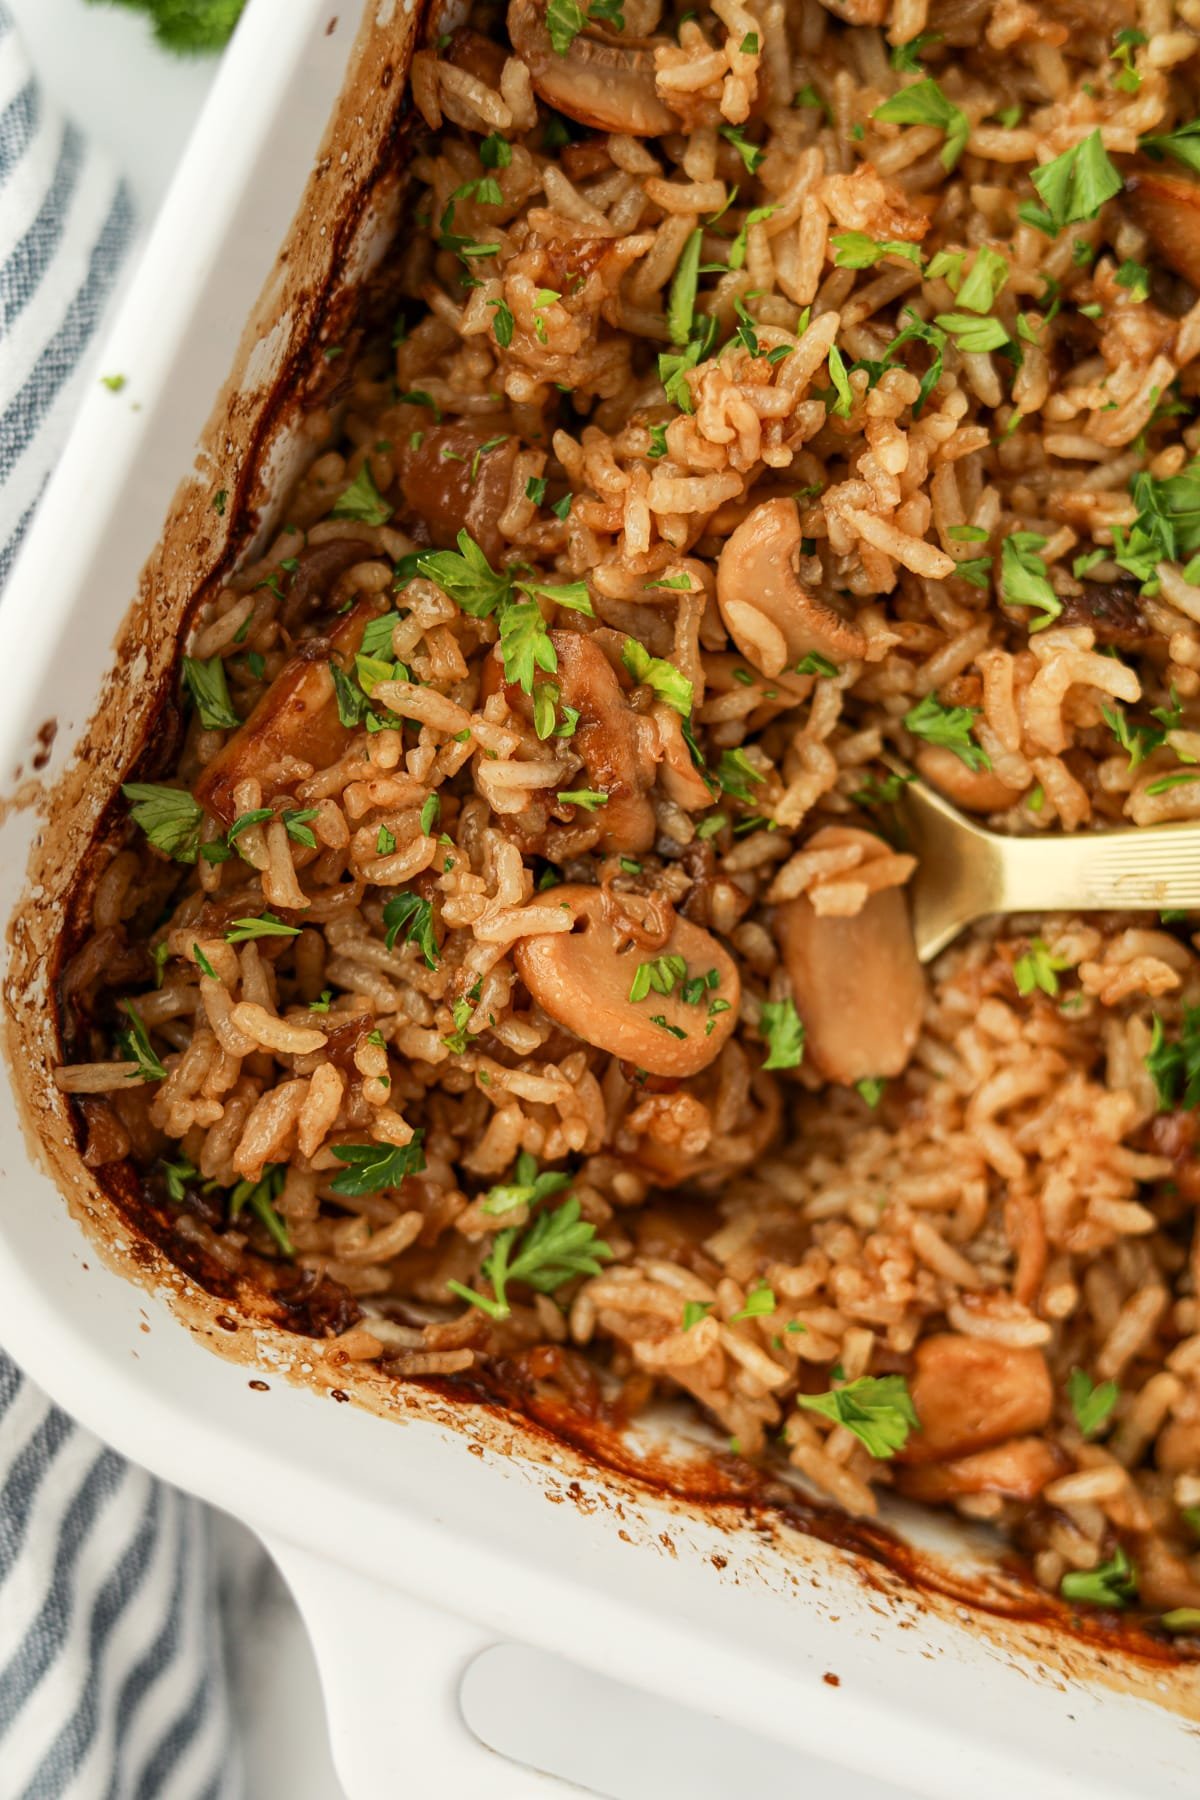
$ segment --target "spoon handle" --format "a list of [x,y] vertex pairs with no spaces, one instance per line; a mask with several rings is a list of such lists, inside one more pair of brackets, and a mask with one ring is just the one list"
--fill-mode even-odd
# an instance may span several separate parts
[[1200,822],[1184,822],[1142,829],[1130,828],[1049,838],[1003,840],[996,846],[1001,878],[1000,911],[1132,909],[1145,910],[1200,908]]

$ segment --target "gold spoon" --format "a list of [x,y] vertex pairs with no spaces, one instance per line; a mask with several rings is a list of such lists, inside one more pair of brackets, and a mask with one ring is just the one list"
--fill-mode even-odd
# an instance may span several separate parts
[[919,960],[927,963],[972,922],[990,915],[1021,912],[1200,909],[1200,821],[1021,838],[998,835],[970,821],[897,759],[886,755],[882,760],[905,781],[897,801],[905,831],[905,849],[917,857],[917,868],[907,888]]

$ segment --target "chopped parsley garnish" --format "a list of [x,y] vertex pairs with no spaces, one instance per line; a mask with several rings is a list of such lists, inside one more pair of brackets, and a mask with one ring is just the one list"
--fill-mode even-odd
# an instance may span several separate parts
[[229,1192],[228,1215],[231,1222],[236,1222],[244,1208],[249,1208],[264,1226],[284,1256],[292,1258],[295,1253],[286,1225],[276,1209],[275,1203],[282,1192],[286,1176],[286,1167],[282,1165],[269,1165],[257,1181],[242,1180]]
[[527,695],[533,692],[535,669],[553,673],[558,667],[557,655],[549,636],[549,629],[536,600],[506,603],[500,615],[500,644],[506,680],[517,683]]
[[886,1078],[862,1078],[854,1084],[857,1092],[867,1105],[873,1110],[877,1108],[886,1089],[887,1083]]
[[1037,615],[1030,620],[1028,628],[1031,635],[1048,627],[1062,612],[1062,603],[1049,582],[1046,564],[1038,553],[1045,547],[1046,539],[1027,530],[1009,533],[1002,541],[1000,589],[1003,600],[1009,605],[1031,607]]
[[1116,284],[1128,290],[1133,300],[1137,303],[1145,302],[1149,296],[1150,272],[1145,266],[1131,259],[1126,259],[1120,266],[1115,275]]
[[612,1259],[611,1247],[596,1236],[596,1227],[580,1218],[580,1201],[573,1195],[554,1211],[540,1213],[524,1234],[515,1226],[499,1233],[480,1271],[493,1288],[494,1297],[489,1297],[456,1281],[448,1281],[447,1289],[497,1321],[510,1317],[509,1283],[522,1281],[540,1293],[550,1294],[577,1275],[600,1275],[603,1263]]
[[686,1030],[671,1023],[661,1014],[650,1015],[650,1022],[662,1029],[676,1039],[683,1040],[687,1038],[688,1034]]
[[488,306],[494,309],[496,314],[493,324],[494,335],[498,344],[503,348],[510,348],[513,338],[515,321],[511,310],[503,299],[496,299],[488,302]]
[[[479,546],[463,528],[458,534],[458,551],[425,552],[418,557],[418,572],[437,583],[470,616],[483,619],[498,612],[506,679],[519,684],[525,693],[532,693],[536,669],[553,674],[558,664],[547,624],[535,602],[538,595],[550,600],[553,604],[591,616],[592,608],[585,581],[557,584],[515,577],[511,570],[495,571]],[[531,598],[519,602],[513,596],[516,587]]]
[[669,661],[652,656],[638,640],[627,636],[622,651],[622,663],[637,683],[647,685],[664,701],[685,718],[691,714],[693,698],[693,684]]
[[386,929],[385,942],[387,949],[392,950],[402,932],[406,942],[415,943],[420,951],[427,967],[434,969],[438,966],[439,954],[433,928],[433,911],[431,902],[414,893],[406,892],[394,896],[384,904],[383,919]]
[[609,24],[618,32],[624,31],[625,22],[620,0],[591,0],[586,15],[576,0],[549,0],[546,12],[546,25],[554,52],[561,57],[567,56],[575,39],[589,22]]
[[736,149],[748,173],[752,175],[756,173],[765,157],[765,151],[749,142],[741,128],[735,125],[726,124],[719,127],[720,135]]
[[820,653],[809,652],[796,664],[794,672],[799,675],[810,674],[827,679],[836,678],[840,671],[837,665]]
[[482,1210],[491,1215],[501,1215],[523,1205],[531,1208],[570,1185],[572,1177],[568,1172],[548,1170],[539,1173],[536,1158],[529,1152],[521,1151],[516,1160],[512,1179],[509,1183],[492,1186],[482,1204]]
[[636,1003],[647,997],[652,991],[665,996],[672,993],[677,983],[685,978],[687,971],[686,961],[681,955],[672,954],[662,956],[638,965],[629,991],[629,1001]]
[[1097,215],[1104,203],[1122,190],[1122,178],[1108,157],[1098,129],[1054,160],[1032,171],[1031,180],[1043,203],[1042,207],[1026,204],[1019,207],[1018,212],[1023,221],[1053,237],[1066,225],[1091,219]]
[[689,1331],[712,1311],[714,1302],[708,1301],[688,1300],[684,1305],[682,1317],[682,1331]]
[[136,1064],[138,1079],[144,1082],[158,1081],[166,1077],[167,1072],[151,1045],[146,1026],[131,1002],[123,999],[119,1004],[129,1019],[129,1026],[118,1034],[117,1043],[125,1060]]
[[768,1054],[762,1065],[763,1070],[785,1070],[799,1067],[803,1059],[805,1044],[805,1030],[792,1000],[787,998],[778,1002],[764,1002],[761,1009],[759,1032],[768,1049]]
[[381,1143],[332,1145],[332,1152],[346,1168],[330,1181],[331,1192],[349,1197],[358,1197],[398,1187],[406,1177],[420,1173],[426,1167],[423,1146],[424,1132],[418,1128],[408,1144],[400,1147]]
[[186,1196],[186,1183],[199,1175],[199,1171],[188,1159],[183,1159],[175,1164],[164,1160],[161,1165],[169,1198],[176,1203],[182,1203]]
[[309,1003],[308,1010],[313,1013],[326,1014],[330,1011],[332,1000],[332,989],[324,988],[318,999]]
[[904,726],[923,741],[950,749],[973,772],[989,771],[991,764],[988,755],[973,739],[970,734],[981,709],[967,706],[949,707],[942,705],[934,692],[924,696],[904,717]]
[[939,32],[922,32],[913,38],[891,49],[889,59],[894,70],[901,73],[919,73],[920,60],[927,48],[943,40],[943,34]]
[[228,689],[225,665],[218,655],[204,662],[185,656],[182,660],[183,680],[196,705],[202,725],[207,729],[237,729],[241,721],[232,704]]
[[525,492],[525,497],[539,507],[544,501],[547,488],[547,479],[543,477],[530,477],[527,481]]
[[860,270],[871,267],[887,256],[900,257],[921,266],[921,254],[919,246],[914,243],[896,240],[877,241],[864,232],[852,231],[834,235],[831,240],[835,266]]
[[980,314],[989,313],[1008,279],[1009,267],[1007,260],[999,253],[985,245],[978,249],[971,269],[957,290],[956,296],[959,307]]
[[302,809],[285,809],[281,815],[287,836],[294,841],[308,848],[316,850],[317,846],[316,838],[307,822],[319,815],[319,808]]
[[1095,1437],[1109,1418],[1116,1404],[1120,1391],[1117,1383],[1111,1379],[1095,1385],[1083,1369],[1076,1368],[1071,1371],[1067,1385],[1068,1398],[1080,1432],[1086,1440]]
[[872,116],[874,120],[897,124],[921,124],[934,126],[945,134],[945,143],[939,158],[947,172],[954,168],[965,149],[970,132],[970,121],[965,113],[948,99],[937,82],[929,78],[924,78],[902,89],[877,109]]
[[[730,246],[728,258],[728,269],[737,271],[743,267],[747,255],[749,229],[756,224],[762,223],[774,215],[777,207],[772,204],[751,209],[746,213],[741,227],[735,236]],[[781,346],[784,350],[789,347]]]
[[695,368],[704,355],[704,343],[699,339],[695,339],[677,354],[664,352],[658,356],[658,374],[668,400],[682,411],[691,415],[694,409],[689,386],[685,378],[688,371]]
[[359,472],[334,503],[331,509],[331,517],[355,519],[370,526],[382,526],[392,517],[393,508],[378,492],[368,464],[364,462]]
[[752,786],[765,780],[764,774],[753,765],[743,748],[723,750],[718,764],[717,777],[721,789],[739,799],[749,802],[753,799]]
[[730,1315],[730,1324],[741,1320],[768,1316],[776,1310],[777,1302],[773,1289],[765,1281],[761,1281],[748,1292],[742,1308]]
[[359,686],[335,663],[331,662],[328,666],[334,689],[339,719],[344,728],[352,729],[361,723],[370,709],[368,698]]
[[935,324],[950,337],[960,352],[967,354],[982,354],[1002,347],[1009,342],[1008,332],[1000,320],[957,311],[935,315]]
[[1072,966],[1069,958],[1060,958],[1053,955],[1041,938],[1033,938],[1029,950],[1017,958],[1013,966],[1014,981],[1021,996],[1026,997],[1038,990],[1053,998],[1059,993],[1058,974]]
[[385,659],[390,662],[394,629],[398,621],[398,615],[394,612],[387,612],[369,620],[364,630],[360,651],[362,656],[373,661]]
[[593,790],[565,790],[557,792],[556,797],[559,803],[578,806],[589,812],[593,812],[607,803],[609,795]]
[[919,418],[930,395],[942,376],[944,363],[943,354],[947,339],[945,332],[935,324],[924,320],[910,307],[906,307],[903,315],[910,321],[886,348],[875,379],[892,365],[896,351],[908,342],[923,342],[934,352],[928,369],[920,380],[918,397],[912,408],[913,416]]
[[838,346],[832,345],[828,352],[827,361],[832,385],[836,398],[830,410],[835,417],[849,418],[854,402],[854,394],[850,384],[844,360]]
[[127,379],[125,375],[119,373],[100,377],[100,383],[111,392],[116,393],[122,391],[127,384]]
[[1071,1571],[1063,1575],[1060,1585],[1060,1593],[1066,1599],[1113,1609],[1121,1609],[1137,1596],[1137,1574],[1123,1548],[1118,1546],[1112,1558],[1092,1570]]
[[269,910],[256,917],[245,917],[233,920],[230,928],[225,934],[225,942],[236,943],[269,936],[285,937],[298,936],[301,928],[285,924]]
[[1141,139],[1140,148],[1157,161],[1165,155],[1169,156],[1195,172],[1200,173],[1200,117],[1167,134],[1149,136]]
[[480,158],[485,167],[491,169],[506,168],[510,166],[512,161],[512,149],[507,140],[498,134],[493,132],[480,142],[479,151]]
[[1133,51],[1147,42],[1146,35],[1139,30],[1126,28],[1117,32],[1114,49],[1111,53],[1111,59],[1119,65],[1117,72],[1112,76],[1113,86],[1124,93],[1137,93],[1141,84],[1141,78],[1133,66]]
[[251,810],[238,816],[228,830],[226,840],[232,846],[244,832],[254,826],[275,818],[273,810],[270,806]]
[[423,834],[431,835],[440,815],[441,805],[440,796],[436,793],[430,793],[423,804],[419,818],[420,829]]
[[204,811],[188,790],[156,784],[132,782],[122,784],[122,794],[130,803],[131,815],[153,847],[176,861],[194,864],[197,855],[198,835]]
[[1194,461],[1177,474],[1160,480],[1141,470],[1130,481],[1131,494],[1139,510],[1132,527],[1113,526],[1114,561],[1145,584],[1154,582],[1159,561],[1187,561],[1200,551],[1200,462]]
[[668,333],[672,342],[682,347],[688,345],[694,316],[703,233],[698,226],[689,235],[676,267],[670,290],[667,313]]
[[912,1430],[921,1428],[904,1376],[892,1374],[879,1377],[864,1376],[819,1395],[797,1394],[795,1400],[797,1406],[820,1414],[847,1427],[876,1459],[890,1459],[905,1446]]
[[1168,1040],[1161,1018],[1153,1015],[1151,1045],[1144,1061],[1155,1085],[1160,1112],[1180,1109],[1192,1111],[1200,1104],[1200,1007],[1184,1006],[1177,1039]]

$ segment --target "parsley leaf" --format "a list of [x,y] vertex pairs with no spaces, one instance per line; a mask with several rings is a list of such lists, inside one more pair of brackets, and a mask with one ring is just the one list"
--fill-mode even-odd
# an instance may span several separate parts
[[682,411],[691,414],[694,410],[690,389],[686,380],[686,373],[697,366],[704,353],[704,345],[700,339],[694,339],[679,354],[661,353],[658,358],[658,374],[668,400]]
[[799,1407],[816,1412],[847,1427],[876,1459],[890,1459],[907,1444],[911,1430],[921,1428],[904,1376],[893,1374],[880,1377],[864,1376],[825,1393],[816,1395],[797,1394],[796,1403]]
[[1074,1368],[1069,1376],[1067,1386],[1068,1397],[1079,1429],[1085,1440],[1096,1436],[1111,1414],[1119,1396],[1119,1385],[1111,1379],[1096,1385],[1082,1369]]
[[762,1065],[763,1070],[784,1070],[799,1067],[803,1059],[805,1043],[805,1031],[792,1000],[788,998],[778,1002],[765,1002],[761,1008],[760,1035],[768,1046],[768,1054]]
[[511,310],[503,299],[496,299],[488,302],[488,306],[495,309],[496,316],[493,322],[494,337],[501,348],[510,348],[513,338],[515,321]]
[[954,168],[965,149],[971,127],[967,115],[950,102],[937,82],[929,78],[924,78],[902,89],[874,111],[873,119],[896,124],[929,124],[944,132],[946,140],[940,158],[943,166],[948,172]]
[[131,1002],[123,999],[119,1004],[130,1020],[129,1026],[118,1034],[117,1041],[124,1059],[137,1065],[138,1079],[144,1082],[163,1080],[168,1072],[152,1048],[146,1026]]
[[578,806],[589,813],[608,803],[609,794],[591,790],[566,790],[557,792],[556,799],[562,804]]
[[500,619],[500,645],[506,679],[519,685],[526,694],[532,694],[536,668],[552,674],[558,668],[557,655],[550,639],[548,626],[535,600],[505,604]]
[[242,723],[230,699],[224,662],[218,655],[204,662],[185,656],[182,660],[183,680],[195,703],[203,726],[207,729],[235,729]]
[[1167,134],[1142,137],[1140,147],[1155,160],[1161,160],[1164,155],[1169,156],[1195,172],[1200,173],[1200,117]]
[[1031,180],[1045,206],[1044,214],[1029,206],[1018,209],[1022,218],[1053,237],[1065,225],[1088,220],[1096,216],[1103,204],[1122,190],[1122,178],[1108,157],[1098,129],[1060,156],[1032,171]]
[[712,1309],[714,1302],[708,1301],[689,1300],[684,1303],[681,1328],[685,1332],[689,1331],[705,1317]]
[[965,354],[978,354],[1001,348],[1010,341],[1005,327],[997,318],[981,317],[960,311],[935,315],[935,324],[952,338],[957,348]]
[[232,944],[268,936],[298,936],[301,928],[285,924],[269,910],[256,917],[245,917],[233,920],[230,928],[225,934],[225,941]]
[[1064,1598],[1113,1609],[1121,1609],[1137,1595],[1137,1574],[1124,1549],[1119,1545],[1112,1558],[1092,1570],[1071,1571],[1063,1575],[1059,1590]]
[[921,253],[918,244],[896,240],[877,241],[863,231],[852,231],[834,235],[831,240],[834,251],[835,267],[862,269],[872,267],[886,256],[905,258],[920,267]]
[[765,151],[749,142],[741,128],[730,124],[720,125],[720,135],[733,145],[737,151],[748,173],[755,174],[765,157]]
[[1049,582],[1046,565],[1038,553],[1045,546],[1046,540],[1037,534],[1026,531],[1016,531],[1004,537],[1001,548],[1001,596],[1008,605],[1033,607],[1038,615],[1030,620],[1028,628],[1031,634],[1045,629],[1062,613],[1062,603]]
[[613,1253],[609,1245],[597,1237],[595,1226],[581,1219],[580,1201],[573,1195],[554,1211],[540,1213],[524,1235],[514,1226],[498,1234],[480,1272],[492,1284],[494,1299],[453,1280],[446,1283],[449,1290],[497,1321],[510,1317],[509,1283],[520,1280],[541,1293],[552,1293],[578,1274],[600,1275],[603,1262],[611,1260]]
[[675,270],[670,290],[667,313],[668,333],[672,342],[682,347],[688,345],[694,316],[703,233],[699,226],[689,235]]
[[458,534],[458,551],[433,551],[420,554],[417,560],[418,573],[438,584],[469,616],[486,619],[504,601],[511,598],[512,580],[510,573],[494,571],[482,550],[463,528]]
[[901,73],[919,73],[920,59],[925,49],[943,40],[943,34],[939,32],[922,32],[913,38],[891,49],[889,59],[894,70]]
[[959,306],[969,311],[981,314],[989,313],[1008,279],[1009,267],[1007,260],[998,252],[985,245],[977,251],[971,270],[958,288],[956,296]]
[[405,1178],[422,1172],[425,1166],[423,1147],[424,1131],[417,1129],[408,1144],[400,1147],[382,1143],[332,1145],[332,1152],[346,1168],[330,1181],[331,1192],[349,1197],[357,1197],[400,1186]]
[[776,1310],[777,1302],[773,1289],[764,1281],[760,1281],[748,1292],[742,1307],[731,1315],[729,1322],[733,1323],[745,1319],[768,1316]]
[[735,797],[748,802],[753,799],[752,784],[761,784],[766,778],[750,761],[742,748],[723,751],[718,764],[717,777],[721,788]]
[[980,709],[966,706],[946,707],[938,699],[934,692],[924,696],[904,717],[904,726],[916,736],[931,744],[942,746],[952,750],[971,771],[981,772],[991,769],[989,756],[971,737],[974,721],[980,716]]
[[693,701],[693,684],[669,661],[652,656],[638,640],[627,636],[622,651],[622,663],[637,683],[647,685],[663,700],[685,718],[690,715]]
[[1029,950],[1017,959],[1013,966],[1013,974],[1019,995],[1026,997],[1038,989],[1050,997],[1056,997],[1059,991],[1058,974],[1072,966],[1069,960],[1052,955],[1042,938],[1033,938]]
[[1179,1108],[1190,1111],[1200,1105],[1200,1007],[1184,1006],[1178,1036],[1174,1041],[1168,1041],[1161,1017],[1153,1015],[1151,1045],[1143,1063],[1154,1081],[1160,1112]]
[[371,526],[382,526],[392,517],[393,508],[378,492],[368,464],[364,462],[356,477],[343,491],[331,508],[331,516],[357,520]]
[[434,969],[438,966],[439,954],[433,928],[432,903],[416,894],[406,892],[394,896],[384,904],[383,919],[386,929],[385,943],[388,950],[393,949],[402,931],[406,942],[416,943],[428,968]]
[[177,861],[191,864],[196,861],[199,831],[204,811],[188,790],[156,784],[131,782],[122,784],[122,794],[131,804],[131,815],[154,848]]
[[[512,1181],[489,1188],[481,1210],[492,1215],[501,1215],[523,1205],[531,1208],[570,1185],[572,1177],[568,1172],[548,1170],[539,1173],[536,1160],[531,1153],[522,1150],[517,1157]],[[467,1017],[471,1009],[467,1002]]]

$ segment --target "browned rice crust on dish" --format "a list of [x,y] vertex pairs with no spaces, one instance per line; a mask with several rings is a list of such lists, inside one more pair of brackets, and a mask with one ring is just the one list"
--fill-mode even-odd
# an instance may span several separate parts
[[458,1374],[551,1345],[538,1367],[577,1387],[598,1379],[626,1410],[682,1389],[750,1456],[783,1457],[825,1497],[864,1515],[888,1486],[1008,1530],[1049,1590],[1161,1612],[1200,1605],[1200,1363],[1194,1138],[1200,1079],[1200,940],[1187,917],[1054,915],[977,929],[922,973],[909,938],[888,750],[993,828],[1027,835],[1200,817],[1200,501],[1198,191],[1186,137],[1157,145],[1197,116],[1200,0],[1090,6],[1005,0],[731,0],[661,19],[654,0],[596,7],[517,0],[415,56],[414,220],[391,269],[403,303],[394,337],[329,370],[326,444],[281,512],[288,523],[198,619],[184,668],[193,702],[179,759],[132,803],[91,896],[92,934],[63,970],[64,1090],[78,1097],[92,1167],[141,1170],[177,1242],[281,1300],[318,1291],[344,1353],[398,1375]]

